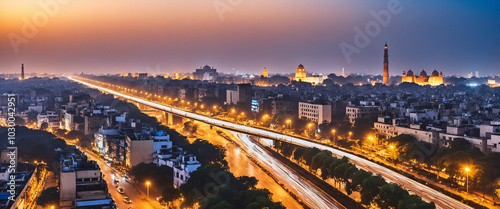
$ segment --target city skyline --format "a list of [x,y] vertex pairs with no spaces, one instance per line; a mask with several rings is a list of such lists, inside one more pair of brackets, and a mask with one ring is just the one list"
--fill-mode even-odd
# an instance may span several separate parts
[[[195,4],[168,1],[154,4],[150,3],[139,5],[128,1],[104,4],[94,1],[61,3],[48,6],[22,1],[2,1],[0,17],[9,21],[0,27],[0,34],[4,35],[1,42],[6,48],[0,54],[7,61],[0,64],[0,68],[3,73],[19,72],[19,63],[24,63],[31,68],[26,72],[49,73],[72,72],[107,73],[144,72],[154,74],[165,74],[177,72],[191,72],[200,66],[207,64],[225,73],[250,73],[259,74],[265,66],[271,74],[293,72],[298,64],[303,63],[309,72],[328,74],[332,73],[341,74],[342,68],[348,73],[382,74],[383,46],[386,40],[390,48],[390,75],[394,76],[408,70],[419,71],[423,69],[430,72],[436,69],[447,75],[461,75],[465,77],[468,73],[479,71],[482,75],[496,75],[500,61],[496,58],[500,53],[498,36],[500,32],[495,12],[500,6],[499,2],[489,1],[480,3],[461,1],[449,4],[429,1],[382,1],[378,2],[352,1],[348,3],[338,1],[288,4],[282,1],[270,3],[242,1],[230,4],[225,1],[206,2]],[[365,27],[372,28],[365,44],[356,44],[356,27],[366,33]],[[36,31],[31,34],[23,34],[23,28],[32,23]],[[345,54],[346,46],[352,46],[355,52]],[[387,12],[391,15],[391,19],[384,19]],[[379,30],[373,24],[378,24]]]
[[192,1],[158,0],[134,1],[2,0],[0,4],[0,58],[0,208],[101,209],[135,208],[204,209],[326,209],[340,208],[359,209],[445,209],[500,208],[500,12],[500,1],[364,0],[297,1],[231,0]]

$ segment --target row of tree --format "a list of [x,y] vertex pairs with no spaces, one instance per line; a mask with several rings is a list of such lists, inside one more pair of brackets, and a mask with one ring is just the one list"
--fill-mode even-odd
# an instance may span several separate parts
[[283,155],[290,157],[302,164],[308,166],[309,170],[320,175],[322,179],[326,180],[331,178],[337,184],[341,187],[343,186],[349,195],[355,192],[359,192],[361,199],[361,203],[365,205],[375,204],[382,208],[412,208],[431,209],[435,208],[434,202],[428,203],[424,201],[418,196],[414,195],[410,195],[408,191],[396,184],[388,183],[379,175],[375,175],[362,169],[358,169],[354,164],[350,163],[348,157],[338,158],[334,157],[330,151],[322,150],[315,148],[308,148],[296,147],[287,143],[278,143],[277,147]]
[[468,175],[468,182],[469,188],[477,188],[490,193],[496,193],[500,198],[500,192],[496,192],[500,187],[500,153],[493,152],[485,154],[478,149],[472,146],[466,139],[460,138],[449,141],[449,147],[443,147],[439,148],[432,144],[425,142],[416,140],[413,136],[405,135],[400,135],[387,140],[392,144],[398,147],[396,152],[399,157],[396,161],[411,162],[415,162],[419,165],[424,165],[425,170],[435,170],[435,178],[439,178],[440,173],[447,173],[448,179],[440,179],[451,186],[457,186],[465,188],[465,183]]

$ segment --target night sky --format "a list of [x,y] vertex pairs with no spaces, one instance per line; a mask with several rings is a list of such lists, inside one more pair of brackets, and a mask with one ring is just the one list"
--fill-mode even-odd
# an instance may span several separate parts
[[[105,73],[141,72],[156,73],[190,72],[206,63],[223,72],[260,73],[265,66],[270,74],[294,72],[298,64],[304,64],[307,71],[319,73],[340,73],[343,66],[347,73],[382,74],[383,46],[387,40],[389,47],[390,75],[401,75],[402,71],[411,69],[418,72],[422,69],[432,72],[435,68],[447,75],[465,74],[477,71],[482,75],[499,75],[500,68],[500,0],[465,1],[407,0],[317,0],[313,1],[267,0],[151,0],[141,1],[131,0],[109,1],[87,0],[83,1],[67,0],[62,4],[51,5],[47,11],[39,2],[56,2],[56,0],[1,0],[0,5],[0,73],[18,72],[23,61],[27,72],[72,72]],[[370,40],[355,44],[356,28],[360,28]],[[392,15],[390,21],[379,23],[372,13]],[[346,58],[340,45],[355,47],[356,52]]]

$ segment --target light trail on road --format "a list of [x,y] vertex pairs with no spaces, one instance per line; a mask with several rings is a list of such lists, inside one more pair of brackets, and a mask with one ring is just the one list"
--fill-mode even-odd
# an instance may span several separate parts
[[224,128],[235,130],[239,132],[262,137],[284,141],[305,147],[315,147],[322,150],[328,150],[338,157],[346,157],[350,159],[350,162],[363,169],[371,172],[375,174],[379,174],[387,180],[398,184],[411,191],[426,201],[431,201],[435,203],[437,208],[450,209],[461,208],[465,209],[468,208],[472,209],[473,208],[459,201],[437,191],[429,187],[409,178],[390,169],[355,155],[315,142],[266,130],[233,123],[226,121],[209,117],[186,111],[170,107],[165,105],[128,95],[112,90],[95,85],[69,77],[67,78],[71,80],[102,91],[161,110],[169,112],[188,118]]
[[[242,146],[239,139],[235,137],[232,133],[234,133],[221,128],[214,129],[210,129],[208,124],[196,121],[199,126],[197,130],[197,135],[201,137],[194,137],[204,139],[215,145],[219,145],[226,148],[226,160],[228,163],[230,172],[237,176],[254,176],[258,181],[256,188],[264,188],[269,190],[272,194],[272,198],[274,201],[281,202],[288,209],[304,209],[299,202],[295,199],[280,185],[275,181],[278,180],[283,183],[280,178],[274,178],[269,175],[260,167],[260,163],[258,164],[252,161],[258,159],[254,156],[250,158],[248,153]],[[223,130],[225,135],[231,139],[229,143],[227,138],[220,136],[216,131]],[[178,129],[178,133],[183,131]]]
[[323,208],[340,209],[346,208],[306,179],[288,167],[272,156],[265,150],[257,144],[252,141],[246,134],[236,133],[232,133],[237,139],[241,147],[261,164],[264,168],[270,172],[287,186],[292,192],[300,197],[302,201],[312,208]]

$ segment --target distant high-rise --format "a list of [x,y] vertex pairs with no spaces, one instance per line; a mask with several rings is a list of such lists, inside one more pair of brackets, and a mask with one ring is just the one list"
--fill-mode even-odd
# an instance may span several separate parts
[[24,72],[24,64],[22,64],[21,75],[21,80],[24,80],[25,79]]
[[345,68],[342,68],[342,77],[345,77]]
[[263,72],[261,76],[267,78],[268,76],[267,68],[265,68],[264,67]]
[[389,86],[389,70],[388,53],[388,49],[387,42],[384,47],[384,55],[383,72],[383,84]]

